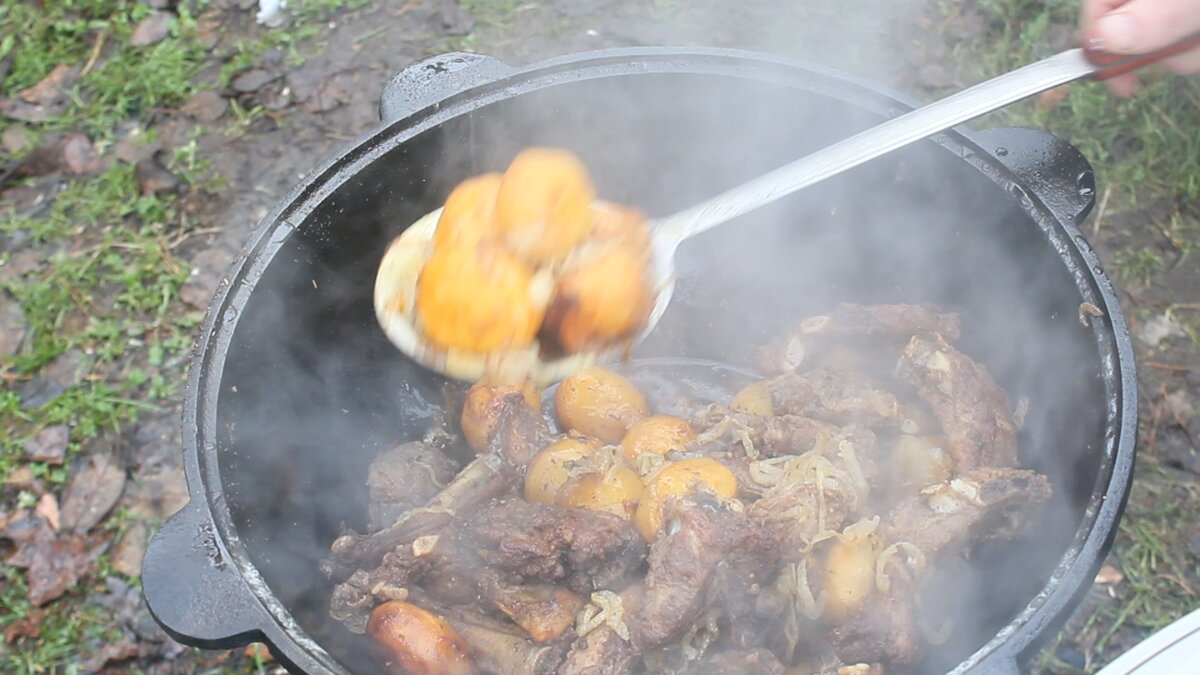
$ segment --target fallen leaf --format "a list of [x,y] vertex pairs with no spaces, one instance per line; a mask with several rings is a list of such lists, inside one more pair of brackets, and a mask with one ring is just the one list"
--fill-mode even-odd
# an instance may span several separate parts
[[140,656],[140,649],[135,640],[126,634],[121,636],[119,641],[106,643],[99,651],[93,654],[83,661],[82,665],[84,672],[99,672],[103,670],[108,673],[105,667],[115,663],[119,663]]
[[72,85],[78,79],[79,71],[75,68],[61,64],[52,69],[50,73],[35,85],[17,94],[23,100],[32,104],[49,104],[65,96],[63,89]]
[[138,182],[141,195],[150,195],[173,191],[178,185],[178,181],[171,173],[151,157],[137,162],[135,169],[135,177]]
[[242,653],[248,658],[255,659],[261,662],[265,662],[274,661],[273,656],[268,648],[265,644],[256,642],[246,646]]
[[79,77],[78,69],[64,65],[58,65],[44,78],[33,86],[18,93],[18,98],[12,99],[0,100],[0,111],[11,118],[23,121],[39,123],[58,117],[65,109],[70,102],[65,90],[70,88]]
[[214,122],[222,116],[228,108],[228,101],[215,91],[208,90],[195,93],[182,105],[181,110],[201,122],[209,123]]
[[155,474],[142,476],[138,483],[130,504],[130,510],[140,517],[148,519],[161,519],[175,513],[187,503],[189,497],[182,469],[167,469]]
[[1106,564],[1100,569],[1095,578],[1095,583],[1102,585],[1115,585],[1121,583],[1125,578],[1122,572],[1113,566]]
[[0,143],[6,152],[13,154],[19,152],[29,145],[31,139],[29,134],[21,125],[16,125],[6,128],[0,138]]
[[23,465],[10,472],[7,478],[5,479],[4,484],[17,489],[24,489],[32,486],[35,478],[31,467],[27,465]]
[[44,518],[36,514],[29,514],[16,524],[10,523],[5,532],[5,537],[13,540],[17,548],[16,552],[7,562],[10,566],[26,569],[29,602],[39,608],[60,597],[78,582],[107,545],[103,538],[89,538],[82,535],[56,535]]
[[157,11],[152,13],[140,22],[135,28],[130,39],[130,45],[135,46],[145,46],[159,42],[166,38],[175,17],[170,12]]
[[98,172],[100,168],[100,160],[90,139],[81,134],[73,134],[67,138],[64,147],[64,158],[67,169],[73,174],[88,174]]
[[42,495],[36,507],[36,512],[44,518],[51,529],[56,532],[59,530],[60,522],[60,513],[57,499],[52,493],[48,492]]
[[39,637],[41,630],[41,622],[45,614],[44,610],[36,609],[30,612],[28,616],[11,624],[5,629],[4,633],[5,643],[12,644],[17,640],[23,638],[30,638]]
[[65,425],[55,425],[42,430],[25,444],[26,456],[32,461],[43,462],[60,466],[64,461],[69,442],[69,428]]
[[41,370],[37,377],[21,386],[20,391],[23,409],[37,408],[54,400],[69,388],[81,382],[91,367],[91,360],[81,350],[73,349],[57,357]]
[[126,477],[125,472],[110,453],[100,452],[91,455],[71,479],[63,493],[62,508],[62,525],[66,529],[80,533],[87,532],[101,520],[117,502],[124,488]]
[[147,542],[147,534],[146,527],[141,524],[135,524],[128,529],[114,547],[111,557],[113,569],[121,574],[130,577],[135,577],[140,575]]
[[253,69],[242,73],[237,76],[230,82],[230,86],[235,92],[242,93],[251,93],[256,91],[267,84],[274,81],[281,76],[277,73],[272,73],[262,69]]
[[15,355],[18,351],[28,330],[28,325],[22,308],[19,302],[11,297],[6,293],[0,291],[0,359]]

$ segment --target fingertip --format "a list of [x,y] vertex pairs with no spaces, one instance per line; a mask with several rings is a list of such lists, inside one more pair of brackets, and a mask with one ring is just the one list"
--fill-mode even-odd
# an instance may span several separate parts
[[1131,96],[1137,91],[1139,83],[1137,75],[1131,73],[1125,74],[1106,80],[1106,83],[1111,92],[1118,97],[1127,98]]

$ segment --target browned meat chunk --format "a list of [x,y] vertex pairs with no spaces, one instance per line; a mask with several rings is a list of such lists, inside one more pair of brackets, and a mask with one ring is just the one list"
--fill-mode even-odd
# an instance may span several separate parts
[[811,317],[801,322],[797,331],[798,335],[817,336],[865,336],[895,338],[903,340],[919,334],[936,333],[953,342],[958,340],[960,331],[960,319],[957,314],[941,312],[936,306],[925,304],[896,304],[866,305],[843,303],[830,314]]
[[374,532],[393,524],[409,510],[425,504],[450,482],[461,468],[439,449],[430,444],[422,442],[409,442],[377,455],[368,469],[367,482],[369,493],[369,530]]
[[505,396],[503,400],[494,431],[488,440],[487,448],[489,452],[505,458],[509,463],[518,467],[523,467],[541,450],[552,443],[552,433],[546,420],[539,412],[529,405],[523,393],[517,392]]
[[[770,536],[744,514],[709,493],[700,492],[669,502],[667,516],[667,535],[659,538],[652,546],[648,560],[648,571],[632,612],[626,609],[626,619],[634,643],[643,649],[665,645],[679,639],[712,602],[718,591],[712,584],[718,564],[735,557],[737,553],[753,556],[757,552],[772,552]],[[762,562],[770,563],[773,557],[768,553]],[[748,577],[744,582],[749,585],[757,580]]]
[[544,584],[535,584],[523,586],[504,585],[495,575],[488,574],[481,585],[483,597],[525,630],[534,642],[543,643],[557,640],[573,625],[576,616],[585,604],[582,598],[566,589]]
[[452,482],[424,506],[407,512],[393,524],[368,536],[351,532],[341,536],[332,543],[330,557],[320,563],[321,570],[330,578],[344,579],[360,568],[370,568],[379,564],[385,554],[400,546],[410,545],[419,538],[437,534],[449,526],[457,513],[466,513],[480,504],[511,489],[517,480],[514,472],[502,470],[503,461],[493,455],[482,455],[466,466]]
[[911,666],[920,661],[924,653],[917,626],[913,605],[914,591],[905,584],[897,582],[892,585],[889,593],[873,595],[859,615],[830,631],[830,640],[839,659],[848,664],[869,663],[885,663],[898,668]]
[[468,513],[481,504],[511,489],[523,478],[523,462],[550,443],[551,436],[548,424],[543,417],[526,402],[523,395],[515,394],[505,398],[493,435],[489,440],[489,452],[476,458],[424,506],[406,512],[390,525],[369,535],[353,533],[344,534],[333,542],[330,557],[321,563],[321,570],[331,578],[346,578],[357,569],[376,566],[385,554],[398,546],[410,544],[419,537],[436,534],[449,525],[453,518]]
[[959,339],[960,321],[958,314],[943,312],[931,305],[918,304],[868,305],[842,304],[831,313],[809,317],[803,321],[788,335],[772,342],[761,353],[759,366],[763,373],[774,374],[816,365],[838,371],[861,371],[883,374],[890,370],[889,360],[894,365],[893,344],[896,348],[915,335],[938,333],[953,343]]
[[1048,477],[1029,470],[1001,468],[984,468],[967,472],[945,483],[933,485],[902,501],[891,510],[883,525],[884,540],[889,543],[903,542],[915,545],[928,559],[957,543],[972,543],[988,539],[1012,538],[1026,525],[1029,519],[1051,495]]
[[[882,537],[885,544],[910,544],[919,549],[926,560],[933,560],[955,546],[974,544],[987,539],[1011,538],[1016,535],[1036,510],[1050,495],[1049,479],[1032,471],[1001,468],[975,469],[944,484],[932,486],[898,504],[884,521]],[[908,573],[889,573],[890,587],[887,593],[875,594],[857,617],[833,630],[831,636],[837,655],[846,663],[882,663],[902,667],[914,664],[921,657],[921,646],[915,621],[915,594]]]
[[557,675],[627,675],[633,672],[633,668],[638,656],[637,650],[608,626],[600,626],[582,637],[576,639],[572,645],[566,659],[557,671]]
[[782,675],[786,669],[770,651],[763,649],[755,650],[735,650],[722,652],[705,658],[694,671],[694,675],[731,675],[735,673],[741,675]]
[[819,494],[816,482],[797,483],[793,488],[765,496],[748,507],[747,514],[758,523],[784,542],[788,551],[807,551],[817,535],[832,530],[839,530],[847,524],[856,507],[853,490],[850,486],[836,489],[826,489],[823,496]]
[[819,420],[839,425],[856,424],[867,427],[898,427],[902,421],[899,402],[894,395],[886,391],[876,382],[859,374],[820,369],[802,373],[787,373],[767,382],[776,414],[781,415],[790,414]]
[[509,675],[551,675],[556,673],[566,654],[569,644],[564,641],[544,644],[535,644],[517,627],[464,608],[439,606],[417,597],[417,604],[440,614],[468,645],[481,672]]
[[627,521],[611,513],[526,502],[517,498],[505,498],[493,503],[471,518],[465,527],[466,535],[480,550],[488,566],[540,582],[563,582],[574,591],[587,594],[595,590],[619,588],[624,585],[627,576],[641,564],[646,555],[646,543]]
[[959,473],[980,466],[1012,467],[1017,465],[1016,426],[1008,396],[982,365],[952,347],[940,336],[914,337],[903,351],[899,366],[900,373],[917,388],[920,395],[930,406],[941,425],[948,442],[948,449]]

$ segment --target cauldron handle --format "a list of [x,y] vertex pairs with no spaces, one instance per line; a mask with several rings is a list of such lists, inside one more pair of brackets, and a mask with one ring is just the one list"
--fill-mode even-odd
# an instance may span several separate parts
[[425,108],[437,104],[454,95],[471,88],[501,79],[514,72],[512,67],[493,57],[465,52],[452,52],[414,62],[391,79],[383,88],[380,103],[380,117],[383,124],[387,125]]
[[143,561],[141,580],[144,598],[153,617],[173,639],[187,645],[208,649],[226,649],[264,640],[262,630],[271,623],[267,612],[247,586],[232,557],[220,542],[214,523],[202,500],[193,496],[189,503],[167,519],[149,542]]
[[1023,186],[1032,191],[1060,220],[1079,226],[1086,220],[1096,201],[1096,183],[1093,167],[1080,151],[1068,142],[1046,131],[1021,127],[1000,127],[973,133],[972,138],[990,154],[1016,174]]

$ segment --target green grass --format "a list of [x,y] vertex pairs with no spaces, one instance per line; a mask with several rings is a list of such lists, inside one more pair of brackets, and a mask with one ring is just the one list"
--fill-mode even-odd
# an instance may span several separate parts
[[[1114,589],[1115,598],[1094,597],[1087,602],[1095,607],[1073,635],[1074,642],[1084,648],[1092,665],[1087,671],[1093,673],[1117,655],[1106,653],[1120,630],[1134,630],[1136,640],[1147,636],[1200,607],[1200,558],[1176,542],[1183,534],[1180,526],[1200,522],[1200,484],[1186,474],[1165,468],[1153,458],[1140,459],[1131,498],[1120,526],[1112,562],[1125,577]],[[1077,671],[1055,657],[1057,644],[1046,650],[1040,661],[1040,673],[1072,673]]]
[[0,45],[0,53],[12,52],[12,71],[2,86],[6,96],[38,83],[59,64],[87,70],[69,92],[73,104],[62,115],[40,126],[42,130],[81,129],[97,140],[109,140],[119,122],[160,108],[178,106],[195,90],[195,76],[206,50],[193,39],[196,25],[184,2],[178,7],[179,15],[166,39],[153,45],[134,47],[127,43],[137,23],[153,11],[135,0],[57,0],[46,4],[8,1],[0,5],[0,34],[7,36]]

